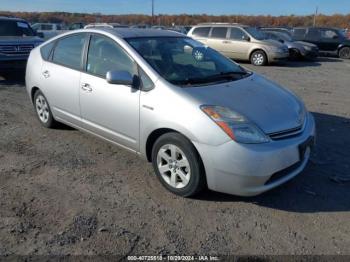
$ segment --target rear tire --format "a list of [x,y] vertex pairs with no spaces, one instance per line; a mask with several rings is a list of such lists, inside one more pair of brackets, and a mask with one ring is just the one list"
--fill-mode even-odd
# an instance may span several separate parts
[[264,51],[260,50],[256,50],[258,51],[255,51],[251,54],[250,59],[251,64],[252,64],[256,66],[262,66],[266,65],[268,61],[267,60],[267,56]]
[[152,164],[158,178],[164,187],[174,194],[184,197],[188,197],[193,196],[201,191],[205,187],[206,183],[204,168],[200,157],[193,145],[188,139],[179,133],[171,132],[172,133],[167,133],[158,138],[153,147],[152,152]]
[[343,47],[339,50],[338,54],[341,59],[350,59],[350,47]]
[[57,123],[54,119],[49,105],[46,98],[43,93],[39,90],[37,90],[34,95],[34,101],[33,101],[37,117],[42,125],[47,128],[51,128],[55,127]]

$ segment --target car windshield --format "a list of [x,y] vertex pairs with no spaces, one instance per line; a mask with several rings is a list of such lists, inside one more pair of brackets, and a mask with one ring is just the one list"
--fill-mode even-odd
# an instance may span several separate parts
[[134,38],[126,39],[131,46],[165,79],[169,82],[176,85],[184,86],[205,85],[209,83],[231,81],[237,80],[250,74],[237,64],[210,48],[192,39],[185,37],[154,37],[152,38]]
[[29,24],[23,21],[4,20],[0,20],[0,36],[34,36],[34,33]]
[[276,34],[277,34],[279,38],[285,41],[290,42],[292,41],[292,38],[286,33],[277,32]]
[[267,39],[266,35],[260,30],[255,27],[244,27],[245,30],[254,38],[258,40],[263,40]]

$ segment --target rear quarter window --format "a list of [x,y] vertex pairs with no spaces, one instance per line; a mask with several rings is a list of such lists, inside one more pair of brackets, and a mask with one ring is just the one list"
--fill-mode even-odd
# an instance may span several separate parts
[[53,46],[54,48],[55,42],[54,40],[53,42],[51,42],[45,45],[40,49],[41,55],[44,60],[50,60],[50,56]]
[[57,43],[53,52],[53,56],[52,60],[53,62],[70,68],[79,70],[81,69],[82,53],[86,36],[85,34],[74,34],[57,40],[56,39]]
[[195,28],[192,33],[194,36],[203,37],[208,37],[210,29],[210,27],[197,27],[199,28]]

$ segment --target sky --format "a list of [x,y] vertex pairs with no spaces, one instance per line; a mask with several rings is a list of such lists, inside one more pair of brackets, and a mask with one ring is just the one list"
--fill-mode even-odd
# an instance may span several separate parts
[[[332,14],[336,13],[345,14],[350,13],[350,0],[155,0],[155,14],[178,14],[182,13],[193,14],[203,14],[218,15],[233,14],[256,15],[289,15],[291,14],[300,15],[313,14],[317,5],[320,13],[327,14]],[[0,0],[0,11],[60,11],[86,13],[119,14],[151,14],[151,0]]]

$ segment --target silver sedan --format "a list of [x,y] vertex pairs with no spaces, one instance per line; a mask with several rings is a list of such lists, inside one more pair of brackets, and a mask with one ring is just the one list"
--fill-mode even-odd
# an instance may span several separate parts
[[97,136],[142,156],[152,163],[156,174],[163,185],[173,193],[186,197],[191,196],[206,188],[221,192],[245,196],[253,196],[274,188],[298,175],[306,167],[315,138],[315,125],[313,117],[306,109],[302,101],[291,92],[257,74],[250,72],[208,47],[184,35],[166,30],[112,29],[105,28],[80,30],[61,35],[44,43],[31,52],[26,69],[26,87],[40,122],[49,128],[60,122]]

